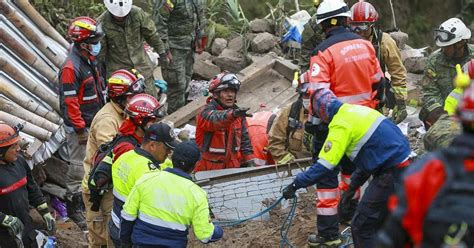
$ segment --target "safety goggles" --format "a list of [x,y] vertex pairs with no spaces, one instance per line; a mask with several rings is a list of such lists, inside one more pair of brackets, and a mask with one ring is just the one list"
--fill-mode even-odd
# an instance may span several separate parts
[[367,22],[354,22],[349,24],[351,31],[356,32],[366,31],[369,30],[372,26],[372,24]]
[[160,106],[154,109],[153,112],[153,116],[155,119],[156,122],[156,119],[160,119],[164,117],[165,116],[165,112],[163,106],[165,105],[160,105]]
[[141,77],[136,80],[136,81],[132,83],[128,89],[127,93],[137,94],[139,93],[143,93],[146,87],[143,76]]
[[434,32],[434,39],[435,41],[446,42],[450,41],[456,37],[456,35],[452,33],[445,30],[437,29],[435,29]]
[[21,131],[24,127],[25,126],[21,123],[18,123],[17,125],[13,127],[13,128],[15,132],[14,134],[10,136],[0,140],[0,144],[6,143],[18,137],[19,137],[20,130]]
[[221,85],[227,85],[228,87],[235,88],[238,90],[240,87],[241,83],[235,74],[230,73],[225,75],[221,78]]

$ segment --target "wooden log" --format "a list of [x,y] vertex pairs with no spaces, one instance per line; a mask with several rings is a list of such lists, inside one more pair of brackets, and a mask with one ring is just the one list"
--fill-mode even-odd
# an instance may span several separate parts
[[60,54],[55,53],[53,49],[47,45],[43,39],[31,28],[28,22],[24,17],[17,13],[17,11],[9,5],[9,3],[5,0],[0,0],[0,12],[16,27],[43,53],[44,53],[47,58],[51,60],[54,65],[59,68],[62,64],[66,58]]
[[60,124],[63,122],[61,118],[55,111],[51,111],[47,109],[35,101],[31,99],[28,95],[20,91],[16,86],[0,77],[0,92],[13,101],[24,108],[56,124]]
[[67,49],[70,47],[70,44],[57,32],[55,28],[52,27],[34,7],[30,4],[28,0],[14,0],[15,5],[19,7],[39,28],[42,32],[50,37],[54,40],[56,41],[62,46]]
[[31,49],[27,47],[22,43],[16,41],[15,38],[10,35],[4,28],[0,27],[0,40],[4,44],[16,54],[21,59],[26,63],[36,70],[53,84],[56,80],[57,73],[48,65],[41,59],[38,59],[38,55],[34,53]]
[[59,100],[57,95],[51,94],[51,92],[44,88],[41,84],[37,84],[26,75],[23,71],[19,69],[12,63],[4,57],[0,57],[0,66],[7,74],[24,87],[30,92],[45,102],[55,110],[58,112],[60,111],[59,104]]
[[15,103],[9,100],[4,97],[0,97],[0,110],[11,114],[27,121],[33,124],[43,128],[49,131],[54,133],[55,132],[59,129],[59,125],[53,123],[48,120],[33,113],[27,110]]
[[52,133],[44,129],[15,116],[10,114],[3,111],[0,111],[0,119],[8,124],[13,125],[18,125],[16,124],[21,123],[25,126],[24,127],[22,131],[23,132],[41,140],[46,141],[51,137]]

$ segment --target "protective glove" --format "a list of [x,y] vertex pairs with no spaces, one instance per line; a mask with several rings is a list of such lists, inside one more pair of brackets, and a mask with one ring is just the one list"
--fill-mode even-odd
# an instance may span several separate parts
[[40,204],[37,208],[38,211],[42,216],[47,228],[47,231],[49,231],[54,233],[55,229],[55,223],[56,221],[54,217],[52,216],[46,203]]
[[155,86],[159,88],[161,93],[167,93],[168,87],[168,85],[166,81],[159,79],[161,80],[154,80],[154,82]]
[[81,132],[78,132],[76,133],[78,141],[79,144],[82,145],[86,145],[88,140],[88,133],[85,129]]
[[303,143],[306,149],[311,152],[313,151],[313,135],[310,133],[306,131],[304,131]]
[[242,163],[241,164],[241,168],[252,167],[256,167],[256,165],[253,159],[246,161]]
[[21,236],[23,232],[24,226],[20,219],[16,217],[8,215],[4,215],[4,217],[1,223],[1,225],[7,228],[11,236],[17,236],[17,235]]
[[344,216],[348,215],[349,212],[351,207],[351,202],[356,192],[356,188],[355,188],[350,185],[348,189],[342,194],[338,207],[339,209],[338,208],[339,215]]
[[406,106],[405,103],[399,103],[401,104],[397,104],[393,110],[392,118],[391,118],[394,123],[397,124],[401,123],[407,116]]
[[288,163],[296,159],[294,155],[290,153],[287,153],[281,160],[277,161],[278,166],[279,165]]
[[295,193],[297,189],[294,183],[292,183],[283,189],[282,194],[284,199],[291,199],[296,197],[296,195]]
[[252,114],[246,112],[250,110],[250,108],[240,107],[239,107],[235,109],[234,108],[233,113],[232,113],[235,118],[242,117],[252,117]]

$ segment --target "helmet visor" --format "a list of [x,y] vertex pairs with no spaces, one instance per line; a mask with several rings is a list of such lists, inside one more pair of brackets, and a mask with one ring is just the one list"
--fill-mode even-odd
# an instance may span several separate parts
[[226,89],[227,88],[232,88],[238,90],[239,90],[241,83],[238,79],[236,75],[231,73],[224,75],[221,79],[221,85],[227,85]]
[[136,94],[143,93],[146,87],[145,84],[144,79],[145,78],[141,77],[134,82],[133,82],[129,88],[127,93],[132,94]]
[[434,40],[437,41],[443,42],[447,42],[455,38],[456,37],[455,34],[449,32],[445,30],[437,29],[434,32]]
[[354,23],[350,23],[350,27],[351,31],[356,32],[366,31],[370,29],[371,28],[371,24],[366,22],[352,22]]

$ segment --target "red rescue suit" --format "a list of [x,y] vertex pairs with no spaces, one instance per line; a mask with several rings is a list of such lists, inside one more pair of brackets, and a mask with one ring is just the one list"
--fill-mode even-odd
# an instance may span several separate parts
[[275,164],[274,160],[272,158],[271,154],[267,151],[267,147],[269,142],[269,137],[268,132],[271,127],[271,123],[275,116],[272,112],[268,111],[262,111],[253,114],[253,117],[247,117],[246,119],[248,126],[248,130],[255,157],[254,161],[257,166]]
[[215,170],[229,168],[236,168],[240,167],[241,162],[245,162],[254,158],[252,146],[249,136],[247,123],[244,117],[233,117],[233,108],[225,109],[214,99],[209,98],[208,103],[197,116],[196,142],[200,148],[203,156],[196,166],[195,171]]

